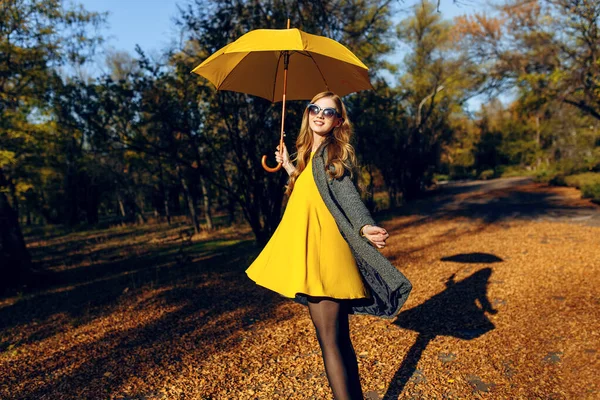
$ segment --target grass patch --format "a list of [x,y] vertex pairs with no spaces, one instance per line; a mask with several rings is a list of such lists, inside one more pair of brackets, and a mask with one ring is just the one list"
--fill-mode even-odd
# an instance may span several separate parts
[[492,179],[496,177],[495,171],[492,169],[488,169],[483,171],[479,174],[478,179],[483,180],[487,180]]
[[521,166],[505,166],[507,167],[500,168],[497,172],[498,175],[504,178],[511,177],[522,177],[531,176],[535,174],[534,170],[530,168]]
[[446,174],[434,174],[433,179],[434,182],[436,183],[448,181],[452,180],[452,178],[450,175]]

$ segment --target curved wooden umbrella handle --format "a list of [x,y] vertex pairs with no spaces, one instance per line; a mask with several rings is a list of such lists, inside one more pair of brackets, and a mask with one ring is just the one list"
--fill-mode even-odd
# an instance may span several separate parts
[[[284,138],[285,134],[284,131],[286,103],[287,79],[288,68],[289,60],[289,52],[284,50],[282,54],[284,63],[284,80],[282,100],[281,129],[280,134],[280,138],[279,149],[283,149]],[[280,170],[282,166],[282,163],[278,163],[277,167],[271,168],[266,163],[267,156],[263,155],[261,162],[262,165],[265,170],[272,173]],[[290,22],[288,18],[288,26],[288,30]]]
[[269,167],[266,162],[267,156],[263,154],[261,162],[262,166],[267,172],[272,172],[270,173],[276,172],[281,169],[282,165],[282,163],[277,163],[279,164],[275,167]]

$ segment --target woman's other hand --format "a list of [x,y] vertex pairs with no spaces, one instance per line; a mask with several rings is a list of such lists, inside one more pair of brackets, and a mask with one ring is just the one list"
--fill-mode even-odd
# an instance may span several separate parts
[[365,225],[362,229],[362,235],[368,239],[373,245],[380,249],[384,248],[386,244],[385,242],[389,236],[388,232],[385,229],[378,226],[370,225]]

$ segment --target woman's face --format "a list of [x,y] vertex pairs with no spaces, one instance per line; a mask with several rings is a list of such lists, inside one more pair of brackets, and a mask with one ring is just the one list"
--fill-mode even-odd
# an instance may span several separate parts
[[332,118],[328,118],[323,115],[323,109],[328,108],[332,108],[337,110],[335,101],[329,97],[325,97],[318,100],[313,103],[314,104],[321,108],[321,109],[317,115],[314,115],[308,111],[309,126],[313,132],[321,136],[324,136],[328,133],[335,127],[341,125],[341,119],[334,115]]

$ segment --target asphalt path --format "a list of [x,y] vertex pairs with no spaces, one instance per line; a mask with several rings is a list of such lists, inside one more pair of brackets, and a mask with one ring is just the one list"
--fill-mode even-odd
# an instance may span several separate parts
[[531,178],[523,177],[488,180],[463,181],[443,183],[429,196],[421,201],[410,203],[402,209],[401,214],[418,213],[432,218],[465,216],[471,218],[480,218],[489,223],[513,220],[521,220],[578,223],[593,226],[600,226],[600,206],[586,199],[581,199],[579,191],[573,188],[555,187],[536,182]]

